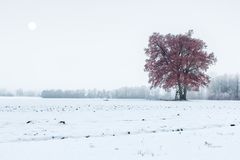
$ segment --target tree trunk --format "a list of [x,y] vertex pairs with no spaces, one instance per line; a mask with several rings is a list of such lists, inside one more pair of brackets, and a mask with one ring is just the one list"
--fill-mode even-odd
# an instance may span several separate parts
[[[180,81],[180,73],[178,76],[178,93],[177,91],[176,94],[177,96],[177,92],[179,96],[179,100],[186,100],[187,92],[187,86],[181,84]],[[175,97],[176,100],[176,96]]]
[[239,98],[239,76],[237,74],[236,79],[236,94],[235,99],[238,100]]
[[187,98],[187,87],[186,86],[182,87],[181,85],[177,86],[179,87],[179,93],[178,91],[179,95],[179,100],[187,100],[186,96]]
[[175,100],[179,100],[179,89],[176,89],[175,98]]
[[186,99],[187,95],[187,87],[185,85],[184,88],[183,99],[181,100],[187,100],[187,97]]

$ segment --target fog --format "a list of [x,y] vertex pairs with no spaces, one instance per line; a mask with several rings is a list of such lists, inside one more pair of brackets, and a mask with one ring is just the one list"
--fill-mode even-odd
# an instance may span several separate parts
[[129,1],[125,0],[117,1],[103,0],[99,1],[89,0],[90,1],[76,0],[9,0],[0,2],[0,88],[15,89],[20,88],[37,90],[57,88],[66,89],[86,88],[111,89],[118,88],[124,86],[136,86],[147,85],[148,78],[146,73],[143,70],[146,57],[144,54],[144,49],[147,45],[149,36],[154,32],[158,32],[162,34],[172,33],[177,34],[186,32],[190,29],[194,29],[194,36],[205,41],[208,46],[208,50],[215,53],[218,60],[217,64],[208,71],[212,74],[235,74],[239,72],[240,65],[238,61],[240,57],[238,51],[240,31],[240,9],[239,11],[240,2],[236,0],[202,0],[196,1],[184,0],[180,1],[176,0],[133,0]]

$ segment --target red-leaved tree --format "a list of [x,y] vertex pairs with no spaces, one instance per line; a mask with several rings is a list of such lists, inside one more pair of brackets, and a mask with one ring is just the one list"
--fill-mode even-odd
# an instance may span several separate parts
[[172,34],[162,35],[158,33],[154,33],[150,37],[148,46],[145,50],[145,52],[148,57],[146,60],[145,71],[149,72],[149,83],[151,83],[151,87],[161,87],[165,89],[176,88],[176,94],[175,99],[186,100],[187,90],[198,90],[200,86],[206,86],[210,81],[209,76],[205,73],[209,67],[211,65],[215,63],[216,59],[213,53],[209,53],[205,50],[207,46],[201,39],[192,38],[193,31],[189,30],[186,34],[182,34],[174,35]]

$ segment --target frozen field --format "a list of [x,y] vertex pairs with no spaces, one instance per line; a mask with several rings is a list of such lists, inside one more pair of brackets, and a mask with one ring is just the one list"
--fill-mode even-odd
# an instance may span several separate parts
[[240,160],[240,102],[234,101],[192,101],[182,102],[160,101],[134,100],[114,100],[104,101],[101,99],[52,99],[30,98],[0,98],[0,160],[143,160],[231,160]]

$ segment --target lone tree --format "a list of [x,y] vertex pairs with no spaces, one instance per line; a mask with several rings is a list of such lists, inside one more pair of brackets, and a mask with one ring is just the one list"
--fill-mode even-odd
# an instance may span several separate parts
[[147,48],[145,48],[145,53],[148,57],[146,60],[145,71],[149,72],[149,83],[151,83],[151,88],[156,87],[161,87],[165,89],[176,88],[176,93],[175,100],[186,100],[187,90],[198,90],[200,86],[206,86],[210,81],[210,77],[205,74],[210,65],[214,64],[217,61],[213,53],[209,53],[205,50],[207,46],[206,46],[205,42],[199,39],[192,38],[193,30],[189,30],[186,34],[182,34],[174,35],[172,34],[162,35],[158,33],[153,33],[149,39],[149,43]]

